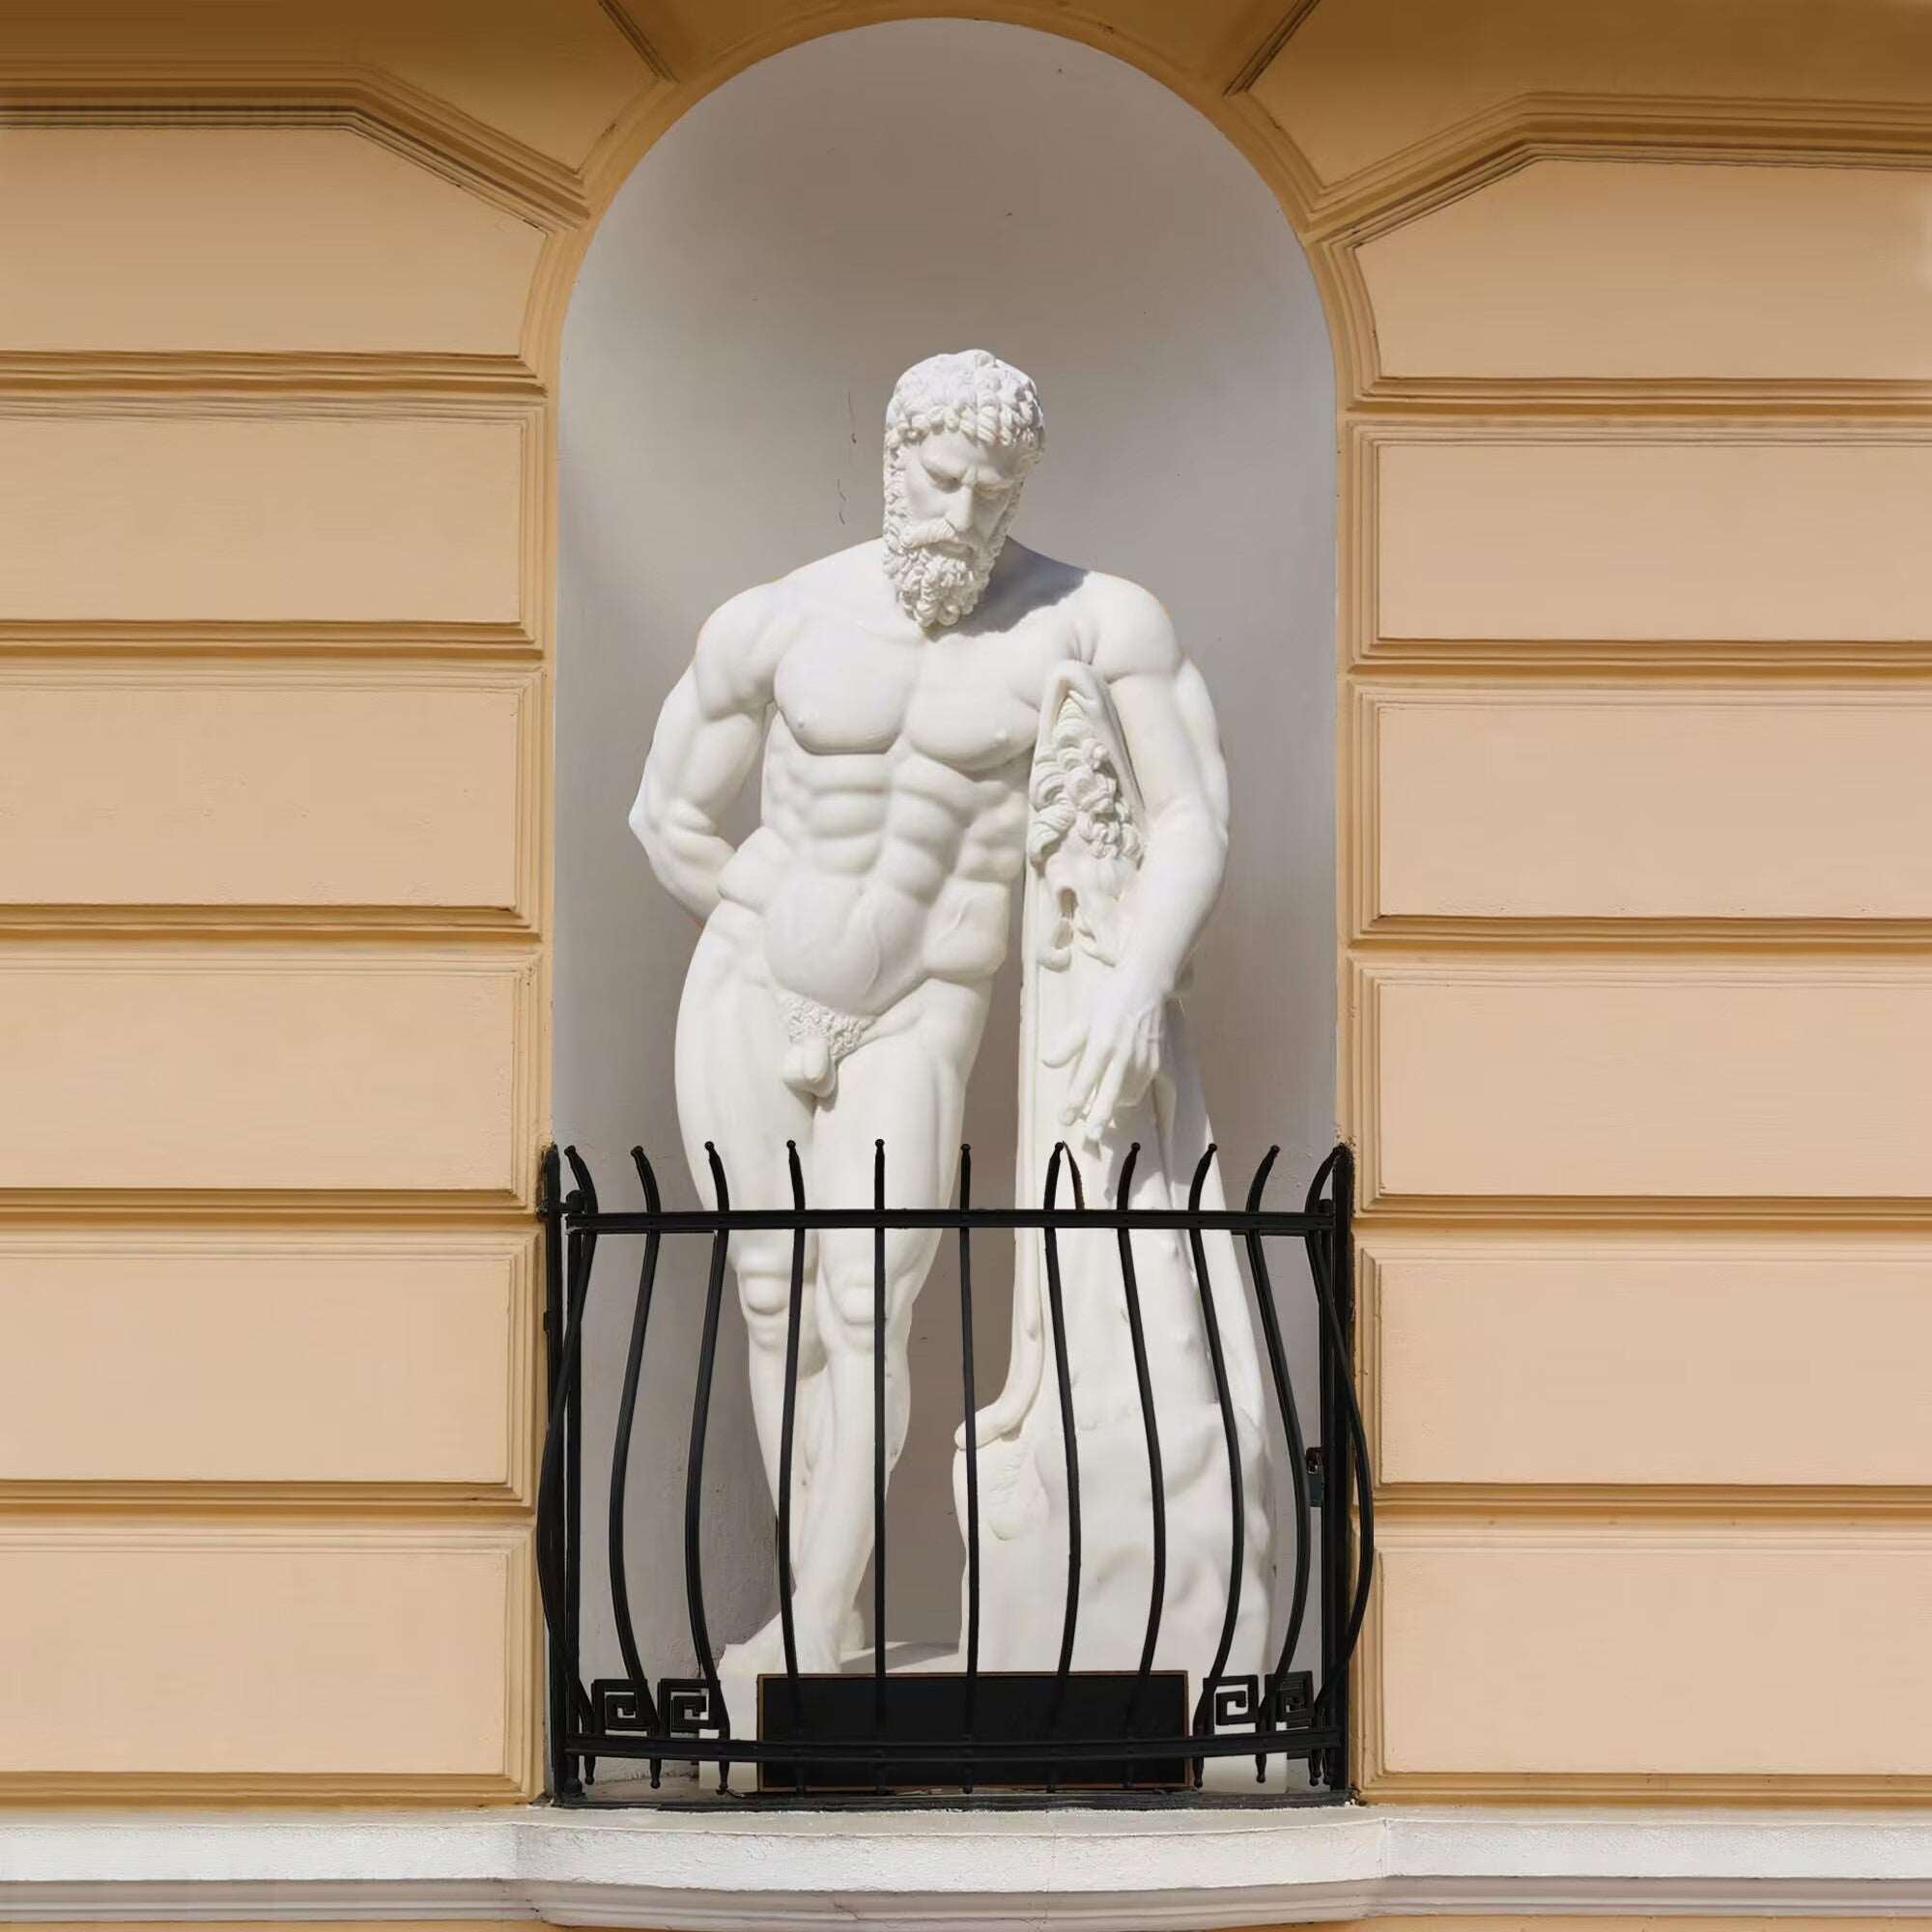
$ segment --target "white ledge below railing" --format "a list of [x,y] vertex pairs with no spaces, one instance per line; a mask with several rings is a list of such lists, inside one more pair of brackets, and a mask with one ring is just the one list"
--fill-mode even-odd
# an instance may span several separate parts
[[0,1818],[0,1917],[12,1920],[542,1919],[555,1924],[664,1928],[900,1927],[925,1932],[1065,1924],[1099,1932],[1234,1927],[1404,1914],[1655,1913],[1893,1916],[1932,1914],[1932,1813],[1648,1809],[1580,1810],[1388,1806],[1306,1810],[1053,1810],[861,1812],[469,1810],[460,1812],[17,1811]]

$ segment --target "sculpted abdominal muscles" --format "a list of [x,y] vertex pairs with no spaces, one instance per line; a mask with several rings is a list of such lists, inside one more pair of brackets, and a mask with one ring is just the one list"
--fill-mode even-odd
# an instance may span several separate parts
[[778,984],[844,1013],[881,1015],[928,975],[973,981],[990,978],[1005,957],[1008,891],[1005,886],[956,875],[956,849],[970,827],[952,819],[940,839],[928,806],[907,823],[891,823],[864,843],[872,861],[856,872],[838,862],[851,839],[795,837],[761,906],[766,961]]

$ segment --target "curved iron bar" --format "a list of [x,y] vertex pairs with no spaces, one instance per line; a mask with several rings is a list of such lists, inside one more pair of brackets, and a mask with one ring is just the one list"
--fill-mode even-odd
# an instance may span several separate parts
[[[1348,1691],[1335,1667],[1341,1656],[1338,1639],[1346,1619],[1339,1568],[1349,1561],[1350,1528],[1341,1478],[1347,1451],[1337,1377],[1327,1359],[1328,1343],[1321,1292],[1328,1251],[1323,1231],[1311,1225],[1305,1228],[1303,1240],[1320,1343],[1319,1409],[1320,1446],[1310,1451],[1310,1473],[1320,1469],[1321,1497],[1318,1506],[1322,1555],[1320,1594],[1321,1644],[1311,1716],[1319,1721],[1326,1712],[1332,1687],[1341,1682],[1344,1702]],[[1303,1200],[1304,1221],[1314,1212],[1336,1166],[1332,1150],[1309,1179]],[[1334,1782],[1324,1750],[1310,1755],[1309,1774],[1312,1782]]]
[[[568,1238],[565,1305],[553,1398],[539,1472],[536,1550],[540,1597],[571,1705],[569,1716],[582,1723],[592,1711],[578,1671],[576,1585],[569,1550],[569,1524],[576,1521],[580,1481],[578,1431],[565,1425],[577,1387],[585,1303],[596,1242],[596,1235],[572,1234]],[[597,1198],[593,1179],[574,1146],[562,1150],[578,1188],[562,1205],[565,1212],[597,1213]]]
[[[801,1341],[806,1232],[801,1225],[793,1231],[790,1271],[776,1531],[780,1614],[785,1664],[795,1732],[803,1736],[804,1722],[796,1646],[795,1614],[792,1596],[791,1527],[798,1364]],[[802,1214],[806,1206],[804,1179],[796,1141],[786,1140],[788,1176],[794,1208]],[[793,1767],[796,1790],[804,1791],[803,1765]]]
[[[1068,1558],[1062,1640],[1044,1729],[1049,1736],[1058,1728],[1072,1660],[1078,1620],[1082,1545],[1079,1458],[1073,1407],[1057,1235],[1051,1228],[1043,1231],[1049,1309],[1053,1337],[1068,1507],[1067,1535]],[[1064,1140],[1055,1144],[1045,1182],[1043,1207],[1051,1210],[1057,1198],[1061,1161],[1065,1157],[1071,1179],[1076,1208],[1084,1208],[1084,1191],[1078,1167]],[[1057,1763],[1049,1758],[1047,1789],[1057,1789]]]
[[[582,1280],[578,1293],[579,1315],[577,1345],[567,1365],[570,1404],[565,1448],[566,1530],[564,1544],[564,1605],[570,1629],[569,1655],[576,1700],[587,1720],[593,1714],[579,1669],[579,1634],[581,1628],[581,1544],[582,1518],[582,1361],[585,1310],[599,1238],[593,1231],[581,1235]],[[599,1206],[594,1180],[588,1166],[573,1147],[565,1151],[587,1216],[595,1217]],[[595,1760],[585,1759],[585,1779],[594,1778]]]
[[[1189,1239],[1216,1396],[1222,1421],[1229,1474],[1232,1534],[1229,1587],[1223,1624],[1214,1660],[1204,1685],[1192,1726],[1199,1733],[1208,1729],[1215,1687],[1224,1672],[1237,1621],[1244,1564],[1245,1499],[1238,1432],[1226,1369],[1223,1346],[1202,1235],[1197,1226],[1189,1229]],[[1198,1215],[1203,1189],[1217,1151],[1211,1142],[1198,1163],[1189,1187],[1189,1213]]]
[[[967,1565],[967,1601],[962,1731],[968,1745],[973,1742],[977,1712],[980,1610],[980,1526],[973,1304],[969,1229],[963,1222],[959,1230],[958,1270],[962,1350],[962,1395],[964,1422]],[[971,1147],[961,1144],[957,1199],[962,1215],[971,1209]],[[970,1795],[974,1782],[969,1762],[962,1779],[962,1790]]]
[[[1350,1372],[1349,1339],[1343,1327],[1323,1236],[1311,1233],[1305,1238],[1317,1301],[1338,1371],[1336,1378],[1351,1452],[1351,1480],[1355,1494],[1359,1528],[1355,1581],[1344,1628],[1314,1704],[1320,1712],[1344,1677],[1364,1619],[1372,1584],[1375,1553],[1374,1498],[1365,1427]],[[1338,1145],[1317,1170],[1306,1198],[1307,1211],[1314,1212],[1321,1186],[1333,1177],[1336,1220],[1328,1238],[1338,1241],[1344,1236],[1341,1193],[1347,1182],[1349,1150]]]
[[[578,1342],[567,1368],[570,1394],[565,1449],[566,1527],[563,1532],[565,1614],[570,1629],[566,1673],[572,1686],[573,1703],[586,1728],[594,1726],[595,1715],[581,1675],[582,1542],[583,1519],[582,1466],[583,1422],[582,1363],[583,1331],[586,1325],[587,1299],[598,1240],[594,1233],[585,1233],[567,1243],[576,1257],[571,1265],[581,1264],[581,1285],[578,1290]],[[592,1216],[597,1208],[594,1184],[587,1166],[572,1151],[570,1158]],[[585,1753],[582,1766],[582,1782],[595,1781],[596,1757]]]
[[[567,1381],[563,1370],[568,1341],[569,1293],[559,1263],[555,1279],[557,1287],[547,1298],[544,1325],[550,1391],[545,1434],[536,1492],[535,1548],[540,1597],[553,1646],[560,1643],[561,1583],[555,1561],[557,1527],[553,1497],[555,1472],[560,1465],[560,1426]],[[549,1236],[554,1254],[560,1235],[563,1206],[557,1170],[558,1150],[551,1148],[546,1173],[553,1196],[546,1205],[554,1221]]]
[[[702,1470],[728,1238],[722,1228],[713,1239],[692,1417],[685,1497],[685,1573],[689,1622],[700,1670],[706,1686],[708,1713],[715,1719],[721,1740],[731,1738],[729,1714],[718,1675],[703,1598],[701,1533]],[[720,1215],[729,1212],[728,1183],[714,1143],[706,1142],[705,1150]],[[720,1790],[728,1784],[729,1760],[720,1759]]]
[[[1122,1285],[1148,1455],[1151,1527],[1151,1575],[1148,1617],[1135,1683],[1129,1698],[1124,1726],[1130,1737],[1151,1671],[1164,1606],[1166,1557],[1166,1521],[1164,1479],[1158,1429],[1130,1231],[1122,1226],[1117,1236]],[[1116,1204],[1123,1213],[1127,1209],[1141,1144],[1130,1144],[1117,1183]],[[1133,1767],[1130,1763],[1126,1782],[1131,1783]]]
[[1344,1150],[1338,1144],[1320,1163],[1311,1179],[1304,1196],[1304,1214],[1312,1215],[1319,1211],[1321,1192],[1334,1174]]
[[[615,1432],[608,1526],[610,1579],[616,1634],[628,1677],[635,1690],[643,1722],[652,1731],[659,1727],[658,1716],[636,1639],[628,1591],[625,1507],[635,1418],[647,1328],[652,1306],[662,1237],[656,1231],[645,1237]],[[662,1211],[655,1173],[640,1145],[631,1150],[648,1213]]]
[[[554,1404],[565,1381],[561,1374],[566,1302],[563,1228],[564,1195],[560,1151],[554,1142],[545,1146],[540,1160],[537,1210],[543,1229],[543,1292],[540,1322],[544,1352],[544,1403],[546,1429],[541,1457],[548,1459]],[[561,1636],[551,1612],[559,1594],[554,1571],[551,1527],[546,1515],[546,1491],[541,1465],[534,1497],[533,1556],[545,1621],[546,1641],[544,1646],[547,1772],[554,1795],[562,1800],[572,1783],[570,1757],[566,1743],[571,1703],[564,1673]]]
[[[1311,1569],[1313,1526],[1309,1499],[1304,1442],[1262,1236],[1252,1232],[1245,1236],[1252,1284],[1287,1442],[1294,1510],[1295,1554],[1289,1618],[1277,1663],[1268,1687],[1268,1704],[1279,1722],[1286,1715],[1280,1703],[1306,1615]],[[1254,1175],[1246,1201],[1247,1211],[1259,1213],[1269,1174],[1280,1152],[1279,1145],[1270,1148]]]

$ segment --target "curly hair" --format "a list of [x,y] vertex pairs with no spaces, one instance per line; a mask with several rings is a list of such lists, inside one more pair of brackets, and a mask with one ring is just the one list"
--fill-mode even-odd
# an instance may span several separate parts
[[[981,349],[932,355],[907,370],[895,385],[887,409],[883,465],[884,509],[882,562],[903,608],[923,627],[952,625],[971,613],[985,589],[1020,501],[1020,487],[1043,449],[1044,418],[1031,379]],[[972,557],[948,554],[931,547],[932,539],[910,514],[906,477],[906,451],[930,435],[958,431],[984,448],[1012,451],[1013,487],[1008,491],[995,526],[979,541]],[[942,521],[938,533],[952,535]]]
[[901,449],[940,431],[960,431],[983,446],[1016,448],[1029,470],[1044,449],[1044,418],[1032,379],[982,349],[934,355],[910,367],[897,381],[887,408],[885,443],[888,468]]

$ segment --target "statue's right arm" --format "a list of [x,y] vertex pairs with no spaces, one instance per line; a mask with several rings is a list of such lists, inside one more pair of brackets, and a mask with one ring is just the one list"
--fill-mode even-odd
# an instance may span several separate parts
[[720,901],[719,880],[735,850],[720,832],[719,821],[751,772],[762,741],[775,669],[768,589],[746,592],[722,606],[701,629],[693,663],[668,696],[660,715],[629,822],[663,885],[702,923]]

